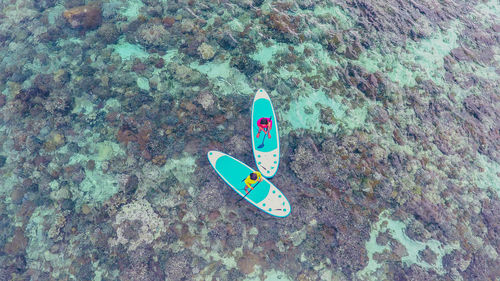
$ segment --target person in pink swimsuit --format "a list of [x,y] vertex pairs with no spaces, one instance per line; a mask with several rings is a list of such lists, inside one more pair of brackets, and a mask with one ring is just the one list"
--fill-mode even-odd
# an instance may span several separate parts
[[257,125],[259,129],[258,133],[257,133],[256,137],[259,138],[261,130],[262,131],[269,136],[267,137],[270,138],[271,138],[270,131],[272,128],[272,120],[269,118],[262,117],[264,118],[260,118],[257,122]]

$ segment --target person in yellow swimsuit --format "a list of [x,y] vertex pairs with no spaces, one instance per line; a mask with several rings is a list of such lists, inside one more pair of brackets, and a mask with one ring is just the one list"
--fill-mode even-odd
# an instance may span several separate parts
[[252,185],[263,180],[260,172],[254,171],[256,172],[252,172],[244,181],[246,185],[245,187],[245,191],[248,195],[249,192],[249,189],[252,190],[255,188]]

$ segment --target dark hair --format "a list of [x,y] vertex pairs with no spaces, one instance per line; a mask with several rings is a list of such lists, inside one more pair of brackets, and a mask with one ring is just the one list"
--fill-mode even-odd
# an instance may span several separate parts
[[264,124],[268,124],[268,120],[265,118],[263,119],[262,119],[260,123],[266,125]]
[[257,174],[255,173],[251,173],[250,176],[251,181],[252,180],[256,180],[257,178]]

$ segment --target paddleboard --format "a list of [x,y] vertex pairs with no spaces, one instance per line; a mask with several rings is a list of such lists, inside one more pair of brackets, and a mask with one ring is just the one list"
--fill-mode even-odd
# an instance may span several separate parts
[[280,190],[276,187],[268,180],[264,177],[262,182],[254,184],[254,189],[246,196],[244,179],[251,173],[255,171],[245,164],[229,155],[218,151],[209,151],[207,155],[210,163],[218,174],[232,189],[246,200],[261,210],[273,216],[280,217],[285,217],[289,215],[291,207],[287,199]]
[[[251,122],[252,144],[254,158],[258,169],[262,175],[268,178],[272,178],[276,174],[280,159],[280,152],[279,141],[278,126],[275,113],[269,96],[265,90],[259,89],[256,94],[253,101]],[[257,124],[258,120],[264,117],[272,119],[272,126],[270,134],[272,138],[269,138],[264,132],[260,132],[259,138],[256,137],[259,130]]]

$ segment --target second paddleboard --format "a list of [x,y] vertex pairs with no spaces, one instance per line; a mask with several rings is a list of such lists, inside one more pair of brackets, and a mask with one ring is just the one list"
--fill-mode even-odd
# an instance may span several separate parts
[[[267,178],[272,178],[276,173],[278,169],[280,159],[280,152],[278,128],[275,112],[268,94],[265,90],[259,89],[256,94],[253,101],[251,122],[252,144],[253,152],[257,167],[261,174]],[[262,131],[258,134],[259,130],[258,121],[262,118],[266,118],[271,120],[272,124],[271,128],[269,131],[270,139],[267,133]]]

